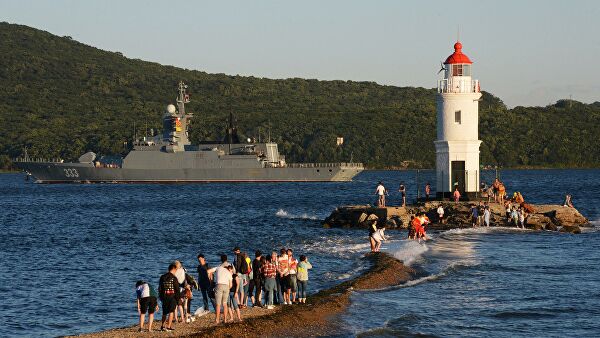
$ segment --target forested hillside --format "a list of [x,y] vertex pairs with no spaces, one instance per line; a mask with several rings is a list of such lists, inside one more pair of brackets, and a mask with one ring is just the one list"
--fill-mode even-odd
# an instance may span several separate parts
[[[9,159],[20,155],[26,146],[30,156],[57,157],[72,161],[88,150],[103,154],[121,154],[124,150],[123,143],[132,139],[135,124],[139,135],[152,128],[159,129],[161,116],[166,105],[175,101],[177,83],[182,80],[188,83],[192,101],[187,107],[195,116],[191,130],[192,142],[222,138],[227,117],[231,111],[237,117],[239,130],[243,137],[266,137],[267,129],[289,161],[348,161],[351,157],[372,167],[395,167],[408,164],[412,167],[433,167],[435,158],[433,142],[435,138],[435,89],[383,86],[372,82],[328,81],[297,79],[278,80],[207,73],[126,58],[119,53],[105,51],[62,37],[24,26],[0,23],[0,167],[10,166]],[[600,162],[600,102],[588,105],[577,102],[561,101],[549,107],[518,107],[508,110],[501,100],[485,92],[480,107],[480,125],[482,164],[498,164],[505,167],[524,166],[575,167],[598,166]],[[345,142],[342,147],[335,147],[336,136],[344,136]]]

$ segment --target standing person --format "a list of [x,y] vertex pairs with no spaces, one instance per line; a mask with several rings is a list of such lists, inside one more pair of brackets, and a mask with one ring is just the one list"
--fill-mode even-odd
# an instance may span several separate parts
[[233,266],[229,265],[227,269],[232,276],[231,286],[229,292],[229,299],[228,304],[230,307],[230,318],[233,323],[234,319],[234,313],[237,313],[238,321],[242,321],[241,317],[239,300],[239,290],[241,287],[240,282],[241,284],[241,279],[238,274],[233,272]]
[[471,219],[472,227],[476,227],[478,222],[478,208],[476,205],[472,205],[471,208]]
[[308,270],[313,268],[305,255],[301,255],[299,264],[298,262],[297,271],[298,293],[299,303],[305,303],[307,298],[308,278]]
[[461,195],[458,189],[458,187],[455,187],[455,190],[453,194],[453,199],[454,197],[455,204],[459,204],[458,203],[460,199]]
[[369,239],[371,250],[371,252],[375,252],[375,248],[376,242],[373,237],[377,229],[377,222],[376,220],[372,220],[370,225],[369,226]]
[[[180,286],[180,291],[181,297],[178,298],[178,302],[177,306],[175,310],[175,320],[178,322],[185,322],[185,316],[184,309],[187,305],[183,303],[187,302],[187,300],[184,296],[185,296],[185,275],[187,272],[180,261],[177,260],[174,262],[177,268],[175,275],[177,279]],[[178,313],[181,315],[179,320]]]
[[154,313],[159,310],[157,299],[157,294],[150,284],[144,281],[138,281],[136,284],[136,290],[137,306],[139,318],[139,327],[138,332],[142,332],[144,330],[145,314],[148,313],[148,331],[152,333],[152,328],[154,317]]
[[184,305],[184,310],[186,314],[186,323],[194,322],[195,318],[191,315],[191,311],[193,296],[193,291],[194,289],[198,290],[199,286],[196,280],[190,274],[186,273],[185,275],[184,298],[185,298]]
[[494,199],[494,201],[499,202],[503,202],[497,197],[499,197],[499,193],[500,183],[499,178],[498,180],[497,176],[492,184]]
[[241,301],[242,305],[241,303],[242,308],[247,308],[248,300],[251,296],[253,293],[253,286],[254,284],[252,278],[253,278],[252,269],[252,261],[247,253],[244,253],[244,258],[246,262],[248,272],[245,275],[246,282],[243,286],[244,297]]
[[[199,287],[201,291],[203,299],[203,305],[204,311],[209,311],[209,298],[208,294],[211,283],[208,273],[209,266],[207,263],[203,254],[199,254],[197,257],[199,264],[197,268],[198,274],[198,281]],[[214,309],[214,302],[213,307]]]
[[378,228],[372,237],[376,243],[374,252],[380,252],[380,248],[383,241],[388,239],[387,238],[385,235],[385,227],[379,229]]
[[425,193],[426,201],[429,201],[429,199],[431,191],[431,186],[429,182],[427,182],[425,186]]
[[293,256],[293,250],[288,248],[287,252],[289,265],[289,281],[290,297],[289,295],[290,304],[296,303],[297,287],[297,266],[298,262]]
[[[159,284],[159,297],[161,301],[163,309],[161,328],[161,331],[173,331],[172,324],[174,318],[174,314],[180,295],[180,286],[175,274],[177,270],[177,267],[175,263],[171,263],[168,268],[168,272],[160,277]],[[165,328],[165,320],[167,324]]]
[[282,248],[278,259],[278,265],[277,269],[280,276],[281,289],[283,293],[283,305],[290,305],[290,297],[289,274],[289,263],[286,249]]
[[273,302],[274,294],[276,286],[276,281],[275,279],[277,274],[277,270],[276,266],[272,262],[272,256],[267,256],[265,264],[261,268],[261,270],[265,280],[265,293],[266,291],[265,300],[268,309],[273,309]]
[[255,291],[254,298],[252,302],[254,307],[259,306],[257,307],[262,307],[261,302],[261,295],[263,280],[261,269],[263,264],[262,261],[263,256],[261,251],[257,250],[255,253],[255,258],[252,263],[253,285],[254,283]]
[[511,218],[514,226],[517,227],[518,227],[519,219],[519,213],[517,209],[517,207],[513,207],[511,214]]
[[228,309],[227,305],[229,296],[230,289],[232,285],[232,273],[223,264],[227,262],[227,255],[222,255],[220,260],[224,263],[215,269],[215,274],[214,278],[215,282],[215,296],[216,314],[215,323],[218,324],[220,323],[221,306],[223,307],[223,321],[227,322]]
[[377,203],[378,207],[385,207],[385,196],[387,193],[387,191],[382,182],[380,181],[377,186],[375,192],[378,197],[378,201]]
[[406,188],[404,184],[404,182],[401,182],[398,190],[401,194],[402,201],[402,205],[403,207],[406,206]]
[[477,224],[479,226],[483,226],[484,224],[484,214],[485,208],[482,201],[479,202],[478,211],[478,217]]
[[525,222],[526,214],[525,210],[521,207],[519,209],[519,224],[524,230],[525,228]]
[[[276,304],[278,304],[278,305],[283,303],[283,299],[282,282],[281,277],[279,273],[276,273],[275,282],[276,282],[275,291],[275,296],[274,296]],[[271,259],[272,265],[273,263],[278,271],[279,268],[279,264],[278,255],[276,251],[271,252]]]
[[491,214],[489,206],[490,205],[486,205],[484,209],[484,222],[486,227],[489,227],[490,225],[490,218]]
[[234,263],[235,270],[238,276],[240,281],[239,296],[239,300],[244,299],[245,295],[243,286],[247,284],[248,265],[244,254],[241,252],[239,247],[235,247],[233,250],[234,254],[235,254]]
[[443,224],[444,222],[444,209],[442,205],[443,204],[440,204],[437,209],[438,219],[438,223]]

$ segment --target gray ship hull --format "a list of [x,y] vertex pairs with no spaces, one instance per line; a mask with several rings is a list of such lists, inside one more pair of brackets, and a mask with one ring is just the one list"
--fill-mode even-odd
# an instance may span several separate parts
[[297,167],[263,168],[208,168],[154,169],[98,168],[91,164],[81,163],[35,162],[15,162],[16,166],[33,176],[37,183],[187,183],[234,182],[316,182],[339,181],[351,181],[353,177],[363,170],[362,164],[322,164],[318,165],[312,164],[302,164]]

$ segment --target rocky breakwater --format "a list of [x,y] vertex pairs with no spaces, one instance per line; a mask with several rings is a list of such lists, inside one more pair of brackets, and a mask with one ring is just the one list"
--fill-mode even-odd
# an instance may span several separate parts
[[[456,203],[447,201],[432,201],[409,205],[405,207],[395,206],[380,208],[367,205],[342,206],[335,209],[323,222],[323,227],[360,228],[367,228],[373,221],[377,222],[378,227],[384,226],[389,229],[403,229],[408,227],[411,216],[419,212],[425,212],[432,223],[428,228],[441,230],[471,227],[471,207],[479,202],[468,201]],[[581,227],[590,226],[588,219],[581,214],[577,209],[558,205],[535,205],[527,204],[529,211],[524,225],[529,229],[539,230],[558,231],[572,233],[581,233]],[[503,205],[496,203],[489,203],[491,213],[490,226],[515,226],[507,223],[506,211]],[[444,221],[440,222],[437,212],[439,204],[444,208]]]

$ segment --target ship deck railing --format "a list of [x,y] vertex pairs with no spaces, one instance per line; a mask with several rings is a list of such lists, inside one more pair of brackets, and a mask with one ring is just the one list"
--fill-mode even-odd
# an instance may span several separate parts
[[18,158],[13,159],[13,162],[27,162],[46,163],[62,163],[65,161],[59,158],[38,158],[24,157],[20,157]]
[[284,167],[291,168],[331,168],[336,167],[357,168],[364,168],[364,167],[363,163],[349,163],[339,162],[337,163],[287,163]]

